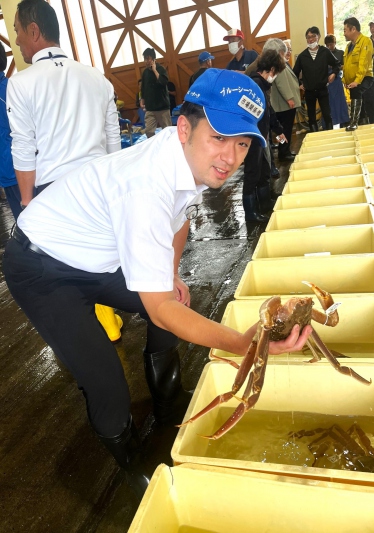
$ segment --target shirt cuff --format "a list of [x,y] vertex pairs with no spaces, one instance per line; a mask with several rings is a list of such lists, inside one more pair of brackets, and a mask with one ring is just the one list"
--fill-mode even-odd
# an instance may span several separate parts
[[106,147],[107,153],[110,154],[119,151],[121,148],[121,142],[120,140],[113,144],[107,144]]
[[16,156],[12,155],[13,161],[13,165],[15,170],[24,171],[32,171],[36,170],[36,167],[35,160],[25,161],[20,159]]

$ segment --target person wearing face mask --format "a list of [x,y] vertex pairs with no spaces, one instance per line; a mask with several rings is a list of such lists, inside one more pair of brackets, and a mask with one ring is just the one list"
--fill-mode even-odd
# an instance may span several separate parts
[[288,141],[287,143],[279,143],[278,150],[278,159],[281,161],[293,161],[296,155],[290,151],[290,144],[295,116],[297,108],[301,106],[301,102],[298,79],[289,64],[289,60],[291,56],[292,49],[290,40],[286,40],[282,42],[286,47],[286,52],[284,56],[286,63],[286,68],[281,72],[273,83],[270,95],[272,107],[276,113],[276,117],[282,126],[286,137]]
[[[243,205],[246,222],[264,222],[270,218],[262,214],[272,209],[274,203],[271,197],[270,178],[270,162],[266,156],[265,148],[255,138],[252,142],[244,161],[243,192]],[[269,92],[271,85],[277,77],[285,68],[285,61],[278,51],[273,49],[269,49],[262,53],[258,60],[257,71],[250,73],[249,77],[256,83],[265,95],[266,105],[264,113],[258,124],[259,129],[264,138],[268,141],[270,127],[275,132],[281,142],[286,142],[282,127],[276,118],[275,113],[271,106],[270,101]]]
[[222,39],[228,43],[229,52],[235,57],[230,61],[226,67],[227,70],[233,70],[237,71],[244,72],[246,69],[258,56],[257,52],[253,50],[246,50],[244,46],[244,36],[243,32],[239,29],[230,29],[227,35]]
[[[340,66],[339,60],[326,47],[319,44],[320,36],[320,32],[317,27],[313,26],[308,28],[305,34],[308,47],[298,55],[293,71],[300,80],[300,88],[305,91],[305,100],[307,108],[309,121],[309,126],[311,131],[318,131],[318,127],[316,117],[316,102],[318,100],[325,123],[327,129],[333,129],[329,99],[328,84],[333,82],[339,74]],[[331,68],[331,74],[329,74],[329,65]]]

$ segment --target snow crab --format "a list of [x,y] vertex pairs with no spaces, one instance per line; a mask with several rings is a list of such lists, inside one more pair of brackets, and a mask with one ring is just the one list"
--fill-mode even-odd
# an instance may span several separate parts
[[298,439],[318,435],[320,435],[308,444],[308,448],[314,457],[313,467],[325,466],[327,460],[333,467],[348,470],[368,472],[374,473],[374,449],[368,436],[356,422],[345,431],[345,430],[336,424],[328,428],[318,428],[309,431],[303,430],[296,432],[290,432],[289,437],[293,439]]
[[[324,311],[313,309],[313,301],[311,297],[292,297],[282,306],[280,296],[274,296],[266,300],[261,306],[259,311],[260,319],[256,333],[240,366],[236,362],[218,357],[214,358],[227,362],[238,369],[231,391],[222,394],[218,396],[202,410],[180,426],[190,424],[219,405],[232,399],[240,389],[249,375],[248,381],[243,395],[237,408],[225,423],[213,434],[204,438],[217,439],[221,437],[237,424],[247,411],[255,405],[259,398],[263,386],[268,358],[269,342],[286,339],[290,333],[295,324],[299,324],[301,329],[313,320],[326,326],[335,327],[339,321],[337,309],[339,304],[334,302],[330,294],[312,283],[304,281],[313,291],[317,297]],[[350,376],[367,385],[371,385],[371,380],[365,379],[348,366],[342,366],[330,350],[325,345],[314,329],[308,339],[307,344],[314,356],[309,363],[318,362],[323,354],[335,369],[344,375]]]

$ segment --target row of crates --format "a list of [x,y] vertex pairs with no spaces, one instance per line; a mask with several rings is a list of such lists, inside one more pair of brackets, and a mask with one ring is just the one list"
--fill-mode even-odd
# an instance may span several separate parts
[[[229,303],[221,322],[242,333],[259,318],[259,307],[266,297],[279,294],[284,302],[292,295],[312,295],[302,281],[310,281],[333,294],[335,301],[340,302],[338,327],[331,328],[318,324],[312,324],[329,348],[350,357],[345,363],[367,379],[374,379],[374,204],[373,198],[374,166],[366,157],[371,150],[370,137],[374,142],[374,128],[361,126],[355,133],[341,130],[308,134],[290,170],[290,178],[234,294],[235,300]],[[374,531],[374,473],[331,469],[248,459],[245,454],[248,441],[259,439],[254,427],[252,434],[245,428],[235,436],[230,432],[217,442],[200,437],[212,434],[235,409],[244,389],[244,385],[235,398],[179,430],[171,452],[175,467],[158,466],[129,532],[246,532],[253,529],[258,532],[351,532]],[[335,371],[326,360],[313,365],[305,362],[309,357],[302,354],[285,354],[281,356],[270,356],[264,386],[254,411],[273,413],[318,413],[329,415],[373,417],[374,401],[374,385],[366,386]],[[205,366],[184,420],[196,414],[217,396],[231,390],[237,370],[233,366],[212,360]],[[212,348],[210,355],[241,361],[235,354]],[[252,409],[246,416],[255,417]],[[320,305],[313,295],[316,307]]]

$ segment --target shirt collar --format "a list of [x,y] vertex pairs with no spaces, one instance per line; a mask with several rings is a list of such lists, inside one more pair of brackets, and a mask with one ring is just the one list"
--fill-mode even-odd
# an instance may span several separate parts
[[172,134],[170,140],[172,146],[171,148],[175,156],[173,159],[176,165],[176,169],[175,173],[176,177],[175,186],[176,184],[176,190],[187,190],[196,191],[197,194],[209,188],[208,186],[204,185],[196,185],[193,175],[185,157],[182,145],[178,137],[178,133],[175,127],[175,130]]
[[49,51],[53,55],[66,55],[62,49],[58,47],[48,47],[37,52],[32,58],[32,64],[36,63],[38,60],[44,57],[48,56]]

